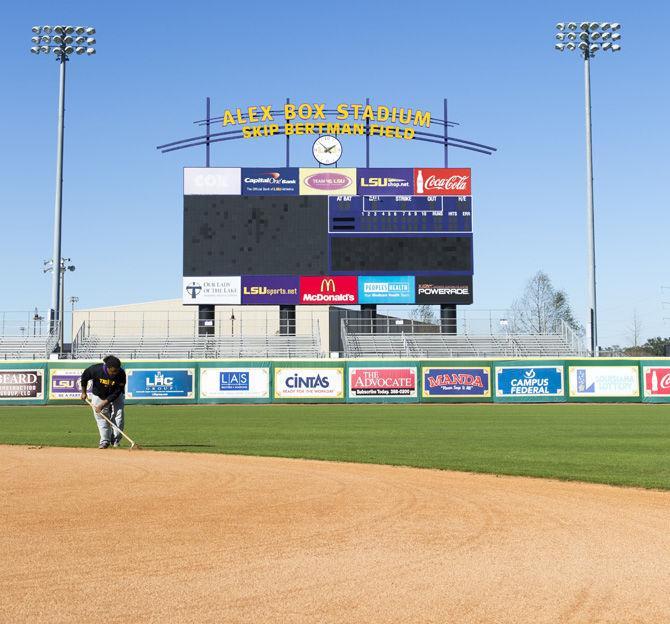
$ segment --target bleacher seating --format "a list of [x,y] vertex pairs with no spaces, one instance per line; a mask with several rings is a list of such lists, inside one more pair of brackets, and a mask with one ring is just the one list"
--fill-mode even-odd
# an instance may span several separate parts
[[437,333],[390,333],[386,334],[356,333],[349,331],[343,335],[346,357],[452,357],[463,358],[532,356],[561,357],[580,354],[562,335],[523,335],[519,334],[499,335],[453,335]]
[[48,358],[55,346],[57,340],[55,335],[37,336],[8,336],[0,335],[0,359],[43,359]]
[[94,334],[78,338],[73,346],[73,357],[80,359],[98,359],[112,353],[123,359],[210,359],[271,357],[276,358],[313,358],[322,356],[319,337],[318,333],[311,335],[292,335],[192,336],[103,336]]

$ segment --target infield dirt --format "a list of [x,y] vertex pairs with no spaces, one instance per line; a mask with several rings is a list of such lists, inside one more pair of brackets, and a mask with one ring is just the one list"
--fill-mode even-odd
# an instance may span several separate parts
[[10,447],[0,447],[0,622],[292,622],[384,623],[397,622],[669,622],[670,611],[670,493],[566,482],[381,466],[267,458],[143,451]]

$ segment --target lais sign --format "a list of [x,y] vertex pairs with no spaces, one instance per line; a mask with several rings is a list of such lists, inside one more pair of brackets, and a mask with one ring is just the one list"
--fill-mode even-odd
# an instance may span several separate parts
[[496,397],[511,397],[531,399],[536,398],[541,400],[547,397],[563,397],[565,393],[564,389],[563,368],[559,366],[529,366],[511,367],[504,366],[496,368]]
[[199,396],[204,399],[244,399],[269,398],[269,367],[247,367],[228,368],[206,367],[200,369],[200,389]]
[[344,368],[276,368],[274,374],[274,398],[344,398]]
[[369,368],[349,367],[349,398],[386,396],[384,397],[417,397],[417,367],[397,368]]
[[423,397],[491,397],[490,382],[490,367],[479,368],[473,367],[453,368],[423,367]]
[[357,303],[358,290],[357,278],[354,276],[300,276],[300,304],[307,304],[328,305],[332,304],[353,304]]
[[421,169],[414,169],[414,183],[415,195],[448,195],[463,196],[472,195],[471,188],[471,168],[423,168]]
[[646,366],[643,368],[644,388],[644,397],[670,397],[670,368],[666,367]]

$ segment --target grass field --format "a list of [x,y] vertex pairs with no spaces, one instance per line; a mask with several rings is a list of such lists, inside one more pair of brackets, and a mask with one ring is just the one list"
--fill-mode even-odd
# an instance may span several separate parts
[[[290,457],[399,465],[489,473],[544,477],[653,488],[670,489],[670,405],[654,404],[582,405],[566,404],[558,405],[286,405],[204,406],[127,406],[126,430],[144,449]],[[0,407],[0,444],[97,447],[97,431],[89,409],[83,406],[13,407]]]

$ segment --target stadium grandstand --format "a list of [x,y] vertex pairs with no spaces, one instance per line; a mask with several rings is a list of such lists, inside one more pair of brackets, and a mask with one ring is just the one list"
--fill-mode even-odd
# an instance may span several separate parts
[[385,315],[347,307],[297,306],[295,318],[284,319],[278,306],[216,306],[213,320],[198,320],[197,309],[182,306],[179,299],[138,304],[75,311],[68,326],[75,337],[61,355],[53,353],[57,340],[40,313],[5,313],[0,316],[0,359],[39,359],[59,357],[78,359],[99,359],[112,352],[123,359],[206,359],[269,358],[282,359],[336,357],[360,358],[373,357],[472,358],[492,357],[559,357],[588,355],[581,340],[564,322],[551,333],[529,334],[512,331],[505,311],[464,311],[453,325],[435,318],[419,320],[412,316],[417,310],[407,307],[385,308]]

